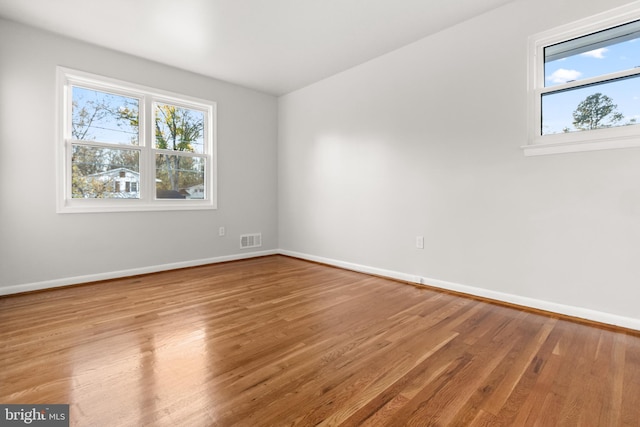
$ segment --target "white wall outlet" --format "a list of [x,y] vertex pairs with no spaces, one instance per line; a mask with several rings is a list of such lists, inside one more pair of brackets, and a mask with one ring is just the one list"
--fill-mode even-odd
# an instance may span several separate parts
[[219,236],[225,236],[226,232],[225,227],[219,227],[219,228],[218,232]]
[[417,236],[416,239],[416,248],[423,249],[424,249],[424,237],[422,236]]

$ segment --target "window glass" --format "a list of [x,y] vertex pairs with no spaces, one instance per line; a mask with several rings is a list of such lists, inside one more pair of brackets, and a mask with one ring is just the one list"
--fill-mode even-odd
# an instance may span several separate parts
[[640,21],[635,21],[630,23],[590,34],[585,36],[548,46],[544,48],[544,73],[545,77],[544,86],[548,87],[640,67]]
[[73,144],[72,149],[72,198],[140,198],[139,187],[140,176],[139,172],[140,154],[139,150],[131,150],[80,145]]
[[72,91],[71,134],[72,139],[123,144],[139,145],[139,99],[109,93],[77,86],[73,86]]
[[640,10],[633,4],[610,10],[533,35],[529,39],[529,78],[528,106],[530,114],[528,120],[528,143],[522,147],[526,156],[636,147],[640,147],[640,49]]
[[[57,212],[62,213],[216,209],[215,153],[215,102],[169,92],[57,66],[59,110],[59,138],[57,146]],[[169,199],[183,199],[178,202]]]
[[204,199],[204,193],[206,162],[205,158],[180,155],[156,154],[156,197],[160,199],[169,199],[173,198],[182,199]]
[[[637,75],[621,77],[615,74],[640,67],[640,21],[633,21],[626,24],[617,26],[544,47],[544,87],[551,89],[541,94],[542,119],[540,135],[545,135],[606,128],[635,124],[640,120],[640,80]],[[580,85],[585,79],[593,79]]]
[[155,148],[159,149],[177,151],[186,151],[200,154],[204,153],[204,126],[205,116],[204,112],[168,104],[158,103],[155,106]]
[[632,125],[640,123],[640,76],[636,76],[614,80],[586,86],[580,86],[562,91],[542,93],[542,135],[545,135]]

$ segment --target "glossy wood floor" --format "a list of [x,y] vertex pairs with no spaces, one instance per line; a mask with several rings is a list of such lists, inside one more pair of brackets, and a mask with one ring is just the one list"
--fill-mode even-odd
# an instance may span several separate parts
[[593,327],[281,256],[267,257],[9,297],[0,298],[0,403],[70,403],[71,426],[284,426],[288,425],[493,426],[608,426],[640,426],[640,336]]

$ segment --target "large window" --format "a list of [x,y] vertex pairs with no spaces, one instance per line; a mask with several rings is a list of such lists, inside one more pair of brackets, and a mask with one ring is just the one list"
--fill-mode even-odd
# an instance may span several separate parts
[[60,103],[60,137],[58,153],[59,212],[94,212],[141,210],[215,209],[215,103],[127,83],[59,67],[58,72]]
[[636,146],[640,146],[640,64],[640,12],[636,5],[614,10],[610,12],[535,36],[530,39],[530,112],[529,143],[525,148],[525,153],[530,155]]

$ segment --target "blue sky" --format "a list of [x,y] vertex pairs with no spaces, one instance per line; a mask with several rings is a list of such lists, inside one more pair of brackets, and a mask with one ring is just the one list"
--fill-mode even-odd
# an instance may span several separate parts
[[[79,112],[82,108],[86,108],[87,112],[91,115],[96,109],[96,105],[101,105],[105,106],[114,112],[124,108],[132,109],[137,115],[138,109],[138,100],[120,95],[112,94],[98,91],[77,86],[73,86],[73,92],[72,96],[74,104],[72,120],[75,122]],[[112,114],[97,114],[92,123],[85,139],[106,142],[137,145],[138,131],[137,126],[133,126],[125,120],[116,120]]]
[[[78,125],[82,119],[80,115],[84,108],[88,115],[93,117],[84,139],[109,143],[138,145],[138,126],[132,124],[126,119],[119,118],[115,113],[128,109],[137,119],[139,112],[139,99],[77,86],[73,86],[72,93],[72,99],[74,104],[72,112],[72,124]],[[205,119],[205,113],[198,110],[174,106],[170,104],[156,103],[155,111],[156,117],[160,118],[157,129],[167,135],[171,133],[163,118],[162,111],[163,107],[175,108],[178,112],[178,117],[185,120],[188,124],[192,125],[197,122],[204,123]],[[204,154],[204,135],[201,131],[199,137],[191,142],[194,153]],[[85,126],[78,126],[83,132],[87,128],[86,124],[90,120],[85,119]],[[97,114],[93,115],[97,106],[101,106]]]
[[[633,118],[640,124],[640,76],[612,83],[600,85],[549,95],[543,98],[543,134],[556,133],[562,132],[565,127],[575,130],[572,123],[573,119],[572,113],[580,102],[590,95],[599,92],[609,96],[618,107],[617,110],[623,114],[625,118],[620,124],[626,123]],[[550,62],[545,64],[545,86],[550,87],[573,80],[578,80],[624,70],[640,67],[640,38],[604,47],[599,49]]]

